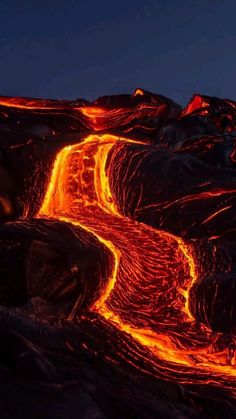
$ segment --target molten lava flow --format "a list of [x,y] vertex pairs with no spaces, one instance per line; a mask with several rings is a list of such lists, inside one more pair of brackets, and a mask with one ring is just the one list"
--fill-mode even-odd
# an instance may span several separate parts
[[103,135],[90,135],[81,143],[63,148],[57,155],[43,203],[37,216],[59,219],[82,227],[93,234],[110,249],[114,257],[113,272],[105,288],[100,291],[100,297],[90,309],[98,313],[137,342],[137,356],[141,356],[139,352],[140,343],[147,353],[146,358],[155,366],[157,373],[161,364],[165,363],[165,377],[174,379],[178,374],[178,380],[184,382],[210,382],[232,388],[236,374],[233,364],[235,360],[228,361],[226,349],[218,352],[213,348],[216,338],[208,328],[196,324],[189,310],[189,290],[197,279],[197,275],[192,247],[181,239],[163,231],[158,231],[141,223],[138,223],[123,216],[119,213],[110,190],[109,177],[112,168],[109,163],[109,154],[112,148],[130,140],[110,135]]
[[[99,105],[95,102],[88,103],[84,103],[82,99],[72,102],[64,100],[59,101],[55,100],[22,98],[0,97],[0,107],[4,107],[6,116],[8,111],[14,110],[18,112],[37,112],[41,115],[51,112],[53,114],[60,112],[83,124],[83,126],[94,131],[99,131],[124,128],[124,132],[128,133],[134,129],[139,128],[149,131],[155,130],[155,127],[150,127],[145,123],[145,119],[159,118],[163,119],[168,118],[169,108],[169,104],[158,97],[144,102],[138,101],[134,102],[130,102],[128,107],[122,107],[122,104],[114,107],[108,107]],[[145,96],[145,92],[141,89],[136,89],[132,96],[133,99],[140,97]]]

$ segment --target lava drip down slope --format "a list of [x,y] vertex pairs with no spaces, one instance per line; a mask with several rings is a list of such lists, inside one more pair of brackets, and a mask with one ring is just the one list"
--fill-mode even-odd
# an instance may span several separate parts
[[[64,409],[68,409],[68,386],[73,385],[73,418],[82,408],[82,417],[95,414],[105,417],[163,417],[231,417],[235,414],[236,376],[235,334],[236,330],[236,283],[235,202],[236,190],[235,143],[236,105],[233,101],[195,95],[184,110],[168,98],[137,89],[134,94],[104,97],[90,103],[84,100],[70,102],[17,98],[0,98],[1,132],[1,175],[6,181],[0,192],[2,224],[0,228],[0,253],[3,267],[0,294],[2,307],[0,323],[2,330],[4,353],[1,364],[21,381],[23,372],[33,366],[28,382],[34,378],[40,382],[60,385],[65,390]],[[89,364],[96,359],[111,376],[104,376],[99,366],[91,373]],[[17,347],[24,348],[25,360],[19,367]],[[49,405],[55,417],[56,403],[45,401],[44,415]],[[83,377],[77,375],[81,358],[85,363]],[[145,386],[145,395],[140,399],[140,382]],[[91,389],[88,384],[88,377],[92,373]],[[115,413],[112,407],[118,403],[119,407]],[[30,410],[26,410],[23,417],[29,417]],[[36,412],[39,418],[42,411],[37,407]]]

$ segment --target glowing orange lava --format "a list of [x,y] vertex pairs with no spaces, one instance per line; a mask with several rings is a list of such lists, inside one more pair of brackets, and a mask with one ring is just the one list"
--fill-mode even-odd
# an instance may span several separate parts
[[[229,364],[227,351],[213,351],[215,337],[207,327],[197,325],[189,309],[189,290],[197,279],[197,271],[192,247],[180,238],[166,232],[158,230],[124,217],[118,210],[109,186],[109,174],[112,169],[109,164],[108,156],[113,147],[121,147],[125,142],[134,141],[107,134],[88,136],[83,142],[63,148],[56,157],[44,200],[36,217],[54,218],[78,225],[91,232],[112,252],[114,259],[113,272],[105,288],[101,290],[99,298],[91,308],[144,347],[151,356],[150,360],[157,369],[160,362],[167,362],[165,369],[166,378],[173,378],[182,371],[182,377],[178,378],[181,382],[208,382],[233,388],[235,382],[236,372],[234,367],[235,358]],[[93,110],[95,119],[102,112]]]

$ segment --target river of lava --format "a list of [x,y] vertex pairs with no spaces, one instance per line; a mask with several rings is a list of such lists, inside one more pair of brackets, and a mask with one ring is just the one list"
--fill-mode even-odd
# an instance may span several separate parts
[[[188,306],[189,289],[197,279],[197,270],[195,265],[194,254],[191,244],[185,243],[182,239],[163,231],[152,228],[123,216],[118,211],[109,187],[109,174],[113,168],[109,164],[109,154],[113,147],[121,147],[128,141],[134,141],[107,134],[89,136],[82,142],[64,147],[56,157],[42,205],[37,215],[38,218],[52,218],[78,225],[91,232],[104,244],[109,248],[113,255],[113,272],[105,288],[100,290],[99,298],[91,308],[114,326],[130,336],[131,341],[136,342],[137,350],[133,363],[138,367],[140,355],[151,364],[156,376],[189,384],[210,383],[223,386],[234,391],[236,372],[234,367],[235,359],[229,360],[227,348],[221,351],[214,349],[217,336],[204,326],[197,323],[190,313]],[[76,306],[75,306],[70,317],[76,316]]]

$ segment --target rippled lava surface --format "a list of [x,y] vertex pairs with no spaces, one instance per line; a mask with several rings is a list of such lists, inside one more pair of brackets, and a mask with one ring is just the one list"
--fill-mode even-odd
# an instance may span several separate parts
[[168,418],[233,418],[236,414],[236,126],[236,102],[195,94],[184,109],[168,98],[137,89],[133,94],[101,97],[92,102],[81,99],[69,101],[0,97],[0,357],[0,411],[3,418]]

